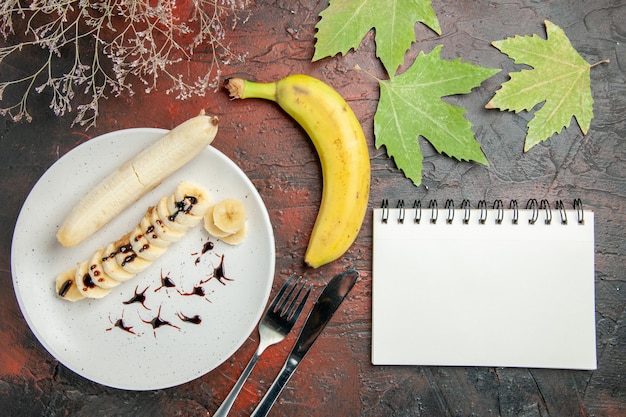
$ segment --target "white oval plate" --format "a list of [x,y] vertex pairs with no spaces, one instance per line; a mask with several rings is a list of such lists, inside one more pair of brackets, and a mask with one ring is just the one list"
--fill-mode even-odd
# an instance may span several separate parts
[[[66,154],[42,176],[28,196],[18,217],[12,244],[12,271],[14,288],[20,308],[30,328],[46,349],[65,366],[88,379],[115,388],[134,390],[150,390],[170,387],[190,381],[211,371],[234,353],[253,331],[264,310],[272,286],[275,264],[274,236],[267,211],[260,196],[247,176],[228,158],[213,147],[209,147],[196,158],[130,207],[100,231],[76,247],[66,249],[58,243],[55,236],[57,229],[74,204],[111,171],[167,132],[161,129],[140,128],[117,131],[89,140]],[[56,275],[90,257],[98,249],[128,233],[138,224],[148,207],[156,204],[161,197],[173,193],[179,181],[190,180],[205,186],[214,202],[234,196],[243,201],[248,213],[248,235],[240,246],[230,246],[210,237],[201,225],[191,229],[182,240],[170,246],[166,252],[145,271],[115,288],[106,297],[96,300],[86,299],[71,303],[56,296],[54,282]],[[137,292],[145,290],[146,302],[125,304]],[[226,279],[209,278],[221,264]],[[159,288],[166,275],[177,286]],[[169,323],[153,328],[152,321],[157,317]],[[197,316],[201,319],[199,325],[182,319]]]

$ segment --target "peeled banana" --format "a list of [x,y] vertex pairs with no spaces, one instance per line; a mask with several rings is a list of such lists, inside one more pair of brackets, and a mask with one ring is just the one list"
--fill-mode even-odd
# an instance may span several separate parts
[[[188,230],[202,220],[209,207],[209,193],[199,185],[187,181],[180,184],[172,195],[164,197],[159,202],[173,199],[173,210],[167,206],[159,210],[154,206],[149,208],[139,224],[131,232],[103,248],[97,249],[90,258],[56,276],[56,291],[59,296],[69,301],[75,301],[86,298],[101,298],[110,293],[112,288],[132,278],[147,268],[164,253],[169,245],[183,237]],[[191,220],[190,217],[198,217]]]
[[302,126],[312,141],[320,158],[323,180],[323,192],[318,214],[305,255],[305,262],[315,268],[333,261],[343,255],[355,240],[361,227],[367,209],[370,185],[370,162],[367,144],[361,125],[346,101],[329,85],[311,76],[298,74],[288,76],[276,82],[268,83],[257,83],[239,78],[229,79],[227,86],[232,98],[261,98],[274,101]]
[[105,178],[95,187],[74,207],[61,225],[56,235],[59,242],[64,246],[74,246],[90,236],[157,185],[196,156],[214,140],[218,130],[218,117],[209,116],[202,113],[175,127],[162,138],[119,167]]

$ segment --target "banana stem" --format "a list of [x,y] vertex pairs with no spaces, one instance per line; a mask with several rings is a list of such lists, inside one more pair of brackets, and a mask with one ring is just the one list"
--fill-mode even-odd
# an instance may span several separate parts
[[226,87],[231,97],[236,99],[259,98],[273,101],[277,101],[277,86],[276,82],[268,83],[259,83],[239,78],[232,78],[227,81]]

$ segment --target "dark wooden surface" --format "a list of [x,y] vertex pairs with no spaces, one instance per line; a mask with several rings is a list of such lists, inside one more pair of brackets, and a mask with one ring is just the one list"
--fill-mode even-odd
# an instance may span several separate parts
[[[362,272],[359,282],[288,385],[270,414],[277,416],[626,416],[626,295],[625,282],[626,158],[626,4],[623,0],[501,1],[432,1],[444,33],[440,38],[420,25],[415,26],[418,38],[409,55],[443,44],[443,59],[463,58],[479,65],[504,69],[468,96],[445,99],[464,106],[491,166],[458,162],[436,154],[426,142],[422,142],[426,156],[423,186],[417,188],[398,171],[382,149],[374,148],[373,122],[378,96],[377,81],[353,69],[355,63],[378,77],[386,77],[375,57],[373,32],[367,36],[358,52],[312,64],[314,27],[327,2],[258,0],[248,21],[227,34],[234,49],[248,54],[245,62],[224,67],[225,75],[239,74],[260,80],[274,80],[292,73],[309,73],[331,84],[347,99],[362,123],[370,146],[372,169],[371,208],[385,198],[519,199],[538,198],[572,200],[578,196],[596,215],[596,307],[598,370],[590,371],[464,367],[372,366],[370,361],[372,224],[369,215],[354,246],[343,258],[318,270],[307,270],[301,262],[321,196],[320,168],[314,149],[300,128],[274,105],[260,100],[231,102],[223,91],[180,103],[161,91],[148,95],[113,97],[104,103],[98,126],[88,131],[71,126],[71,117],[56,118],[48,108],[49,96],[36,98],[32,103],[33,122],[17,124],[0,118],[0,375],[0,414],[7,416],[205,416],[215,411],[256,348],[259,336],[254,332],[240,350],[214,371],[182,386],[151,392],[125,392],[101,386],[72,373],[48,353],[30,331],[16,303],[11,280],[10,254],[12,233],[21,205],[38,178],[67,151],[97,134],[128,127],[172,127],[205,108],[221,117],[220,133],[214,145],[241,166],[254,183],[267,205],[275,232],[277,259],[274,292],[291,271],[304,272],[319,288],[336,272],[352,266]],[[562,27],[574,46],[589,63],[610,59],[610,63],[591,70],[595,117],[585,138],[574,123],[563,133],[523,155],[522,150],[528,114],[517,115],[485,110],[484,105],[517,66],[489,43],[513,35],[544,34],[543,22],[547,19]],[[233,409],[233,415],[248,415],[273,379],[294,339],[293,334],[285,343],[269,350],[259,363]],[[189,65],[189,73],[199,72],[207,59],[199,53]],[[0,72],[19,70],[3,66]]]

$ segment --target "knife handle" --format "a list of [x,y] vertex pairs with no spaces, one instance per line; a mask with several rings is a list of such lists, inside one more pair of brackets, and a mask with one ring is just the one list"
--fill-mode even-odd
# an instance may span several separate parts
[[299,361],[290,357],[285,363],[265,395],[250,416],[251,417],[266,417],[273,405],[299,364]]

